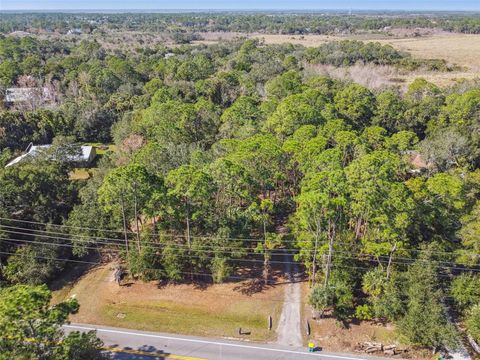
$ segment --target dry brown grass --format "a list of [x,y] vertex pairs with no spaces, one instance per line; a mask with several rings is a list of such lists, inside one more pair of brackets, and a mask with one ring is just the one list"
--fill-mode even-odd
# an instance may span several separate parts
[[312,75],[321,75],[330,77],[336,79],[355,82],[374,90],[378,90],[393,85],[391,84],[399,85],[403,88],[406,88],[407,81],[402,78],[403,75],[396,69],[391,66],[378,66],[370,64],[363,65],[359,64],[348,67],[337,67],[330,65],[315,65],[305,64],[305,69],[307,76]]
[[300,44],[307,47],[315,47],[330,41],[335,41],[349,39],[354,39],[369,42],[373,41],[391,45],[399,50],[406,51],[419,58],[428,59],[444,59],[448,62],[462,66],[478,72],[480,69],[480,35],[459,34],[445,33],[440,33],[418,37],[391,37],[380,34],[369,34],[350,36],[308,35],[300,36],[268,34],[252,34],[248,37],[263,39],[266,44],[272,44],[287,43]]
[[268,34],[250,34],[249,37],[262,39],[267,44],[274,44],[287,43],[300,44],[307,47],[315,47],[330,41],[353,39],[364,41],[375,41],[384,44],[389,44],[399,50],[411,53],[413,57],[424,59],[444,59],[449,63],[463,67],[462,71],[444,72],[428,72],[422,71],[407,73],[393,73],[390,69],[385,77],[385,69],[375,70],[375,74],[380,76],[375,79],[375,75],[369,75],[368,71],[364,72],[367,78],[351,76],[353,72],[361,75],[360,69],[346,70],[339,70],[346,72],[345,77],[361,83],[371,84],[373,88],[377,88],[386,82],[391,84],[396,82],[388,81],[388,78],[399,80],[407,85],[417,77],[423,77],[440,86],[448,86],[461,79],[472,79],[480,77],[480,35],[455,34],[442,32],[438,32],[418,37],[413,37],[408,33],[399,33],[394,36],[389,36],[385,34],[366,34],[351,36],[310,35],[300,36]]
[[[427,29],[419,31],[422,36],[414,37],[412,30],[404,29],[396,29],[386,33],[367,33],[352,35],[292,35],[226,32],[215,32],[201,33],[203,40],[193,42],[192,44],[212,44],[222,41],[229,41],[242,38],[256,38],[262,40],[266,44],[276,44],[287,43],[298,44],[308,47],[315,47],[328,42],[348,39],[352,39],[369,42],[373,41],[391,45],[397,49],[411,53],[414,57],[425,59],[444,59],[449,63],[463,67],[461,71],[445,72],[428,72],[424,71],[412,72],[396,72],[390,68],[373,69],[360,67],[335,71],[327,70],[334,76],[353,80],[374,89],[378,89],[385,85],[401,85],[405,87],[416,78],[422,77],[440,86],[449,86],[461,79],[472,79],[480,77],[480,35],[455,34]],[[59,38],[79,41],[82,39],[95,38],[106,48],[110,50],[117,49],[132,50],[139,47],[176,46],[167,34],[145,33],[134,31],[106,31],[105,33],[85,34],[77,37],[55,34],[43,34],[38,36],[42,38]]]
[[409,52],[415,57],[427,59],[444,59],[448,62],[465,67],[472,71],[480,72],[480,35],[456,34],[441,34],[427,37],[410,38],[383,40],[379,40],[380,43],[389,44],[400,50]]
[[251,331],[251,335],[240,337],[244,340],[270,341],[275,339],[275,330],[267,331],[267,318],[270,314],[276,322],[279,318],[284,298],[284,287],[280,284],[251,295],[244,294],[238,288],[246,283],[230,283],[200,287],[189,284],[159,286],[157,282],[124,281],[124,286],[118,286],[113,280],[114,264],[94,268],[80,278],[77,282],[54,293],[54,303],[75,295],[80,304],[80,312],[69,319],[74,322],[105,325],[143,330],[158,331],[204,336],[238,338],[238,327],[246,331]]

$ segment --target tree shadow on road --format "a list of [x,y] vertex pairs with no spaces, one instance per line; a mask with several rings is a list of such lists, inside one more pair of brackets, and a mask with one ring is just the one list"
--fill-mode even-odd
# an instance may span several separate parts
[[162,360],[167,359],[173,354],[160,350],[153,346],[148,345],[144,345],[135,349],[130,347],[126,347],[120,348],[119,345],[113,345],[106,349],[104,353],[108,355],[108,359],[117,360]]

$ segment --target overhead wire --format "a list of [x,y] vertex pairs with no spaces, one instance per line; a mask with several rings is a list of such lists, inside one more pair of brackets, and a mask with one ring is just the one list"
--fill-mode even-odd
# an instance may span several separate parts
[[[106,240],[105,243],[110,244],[106,241],[111,241],[121,243],[125,243],[125,239],[117,238],[111,238],[81,235],[68,234],[43,230],[33,229],[0,224],[0,228],[12,229],[31,231],[36,233],[39,232],[46,234],[52,234],[65,235],[69,237],[62,236],[61,239],[70,240],[70,237],[77,238],[83,239],[87,239],[86,243],[92,240]],[[425,249],[403,249],[404,252],[424,253],[423,252],[434,254],[454,255],[456,253],[450,252],[444,252]],[[189,238],[196,239],[207,239],[218,238],[211,236],[197,236],[193,235]],[[158,241],[146,241],[143,239],[141,244],[151,244],[158,245]],[[336,245],[356,245],[353,243],[335,242]],[[469,256],[474,257],[480,257],[480,254],[476,254],[468,253]],[[323,240],[318,243],[325,246],[329,242]],[[186,235],[176,235],[177,238],[185,239]],[[296,248],[283,249],[286,250],[299,251],[300,249]],[[309,250],[302,249],[301,252],[313,252],[313,249]],[[263,242],[265,239],[255,239],[256,242]],[[469,252],[467,250],[460,249],[459,251]],[[225,239],[229,239],[236,240],[236,238],[222,238]],[[295,241],[296,245],[303,241]],[[294,241],[283,241],[289,243]],[[32,235],[27,233],[26,233],[23,235]],[[155,235],[151,234],[152,238]],[[96,229],[100,231],[102,229]],[[60,237],[53,237],[56,238],[60,238]],[[41,223],[47,225],[49,224]]]
[[[0,225],[0,228],[8,228],[5,232],[20,235],[31,236],[65,240],[73,240],[68,237],[60,237],[56,235],[45,235],[51,232],[39,230],[43,233],[41,234],[37,234],[35,229],[28,229],[16,227]],[[398,256],[393,256],[397,264],[399,260],[429,262],[434,263],[455,265],[452,268],[465,270],[465,266],[456,262],[427,259],[422,259]],[[242,250],[233,250],[202,248],[195,247],[192,251],[197,252],[215,253],[224,254],[232,254],[237,253]],[[85,239],[81,241],[77,239],[74,239],[75,241],[82,242],[89,244],[94,244],[109,245],[121,247],[126,247],[125,242],[121,241],[114,243],[89,239]],[[299,249],[281,249],[285,255],[296,255]],[[169,244],[169,248],[177,248],[188,249],[188,244]],[[249,255],[261,255],[263,254],[252,249],[248,249],[251,251],[246,251],[243,249],[244,254]],[[378,261],[374,255],[365,253],[357,253],[358,257],[374,257],[373,261]],[[150,244],[154,244],[153,248],[161,248],[166,246],[157,242],[147,242]],[[351,252],[342,250],[335,250],[334,253],[342,253],[351,254]],[[13,231],[11,228],[19,229],[29,231],[27,232]],[[389,256],[381,255],[377,258],[389,258]],[[285,253],[285,251],[297,251],[293,253]],[[82,245],[80,245],[86,249],[90,247]],[[307,250],[311,252],[313,250]],[[54,232],[53,234],[58,234]]]

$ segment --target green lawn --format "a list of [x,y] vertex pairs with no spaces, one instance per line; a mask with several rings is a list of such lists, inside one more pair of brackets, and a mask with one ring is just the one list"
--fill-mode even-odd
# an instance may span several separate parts
[[[211,312],[195,305],[187,306],[171,302],[144,303],[140,302],[125,304],[109,304],[102,307],[100,322],[107,325],[119,327],[133,328],[141,330],[156,331],[205,336],[239,337],[238,330],[241,326],[243,331],[252,332],[244,338],[259,341],[270,341],[275,339],[275,330],[267,330],[267,315],[270,309],[267,309],[257,301],[253,301],[248,304],[241,304],[243,309],[235,308],[220,312]],[[279,317],[279,307],[276,311]]]
[[70,180],[84,180],[89,178],[90,177],[90,173],[88,168],[75,168],[74,170],[70,172],[69,176]]

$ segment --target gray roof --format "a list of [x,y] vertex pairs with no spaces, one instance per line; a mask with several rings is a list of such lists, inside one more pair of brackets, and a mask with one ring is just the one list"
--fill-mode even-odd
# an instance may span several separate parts
[[[5,167],[9,167],[22,161],[27,158],[33,158],[43,153],[51,147],[51,145],[36,145],[30,144],[25,153],[10,161]],[[81,146],[81,154],[71,156],[70,161],[79,162],[88,162],[91,158],[95,151],[94,146]]]
[[5,94],[5,102],[12,103],[25,102],[35,97],[39,97],[44,100],[50,98],[51,98],[51,93],[49,89],[45,87],[39,88],[26,87],[24,88],[7,88]]

